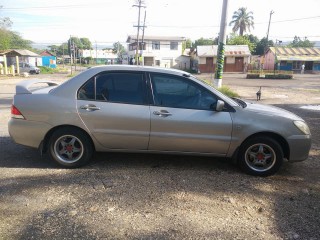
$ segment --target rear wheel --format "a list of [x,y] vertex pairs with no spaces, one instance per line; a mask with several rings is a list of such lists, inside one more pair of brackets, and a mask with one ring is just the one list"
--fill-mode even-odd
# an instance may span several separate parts
[[250,139],[243,143],[240,149],[239,154],[239,164],[242,170],[249,174],[257,176],[268,176],[273,174],[277,172],[281,166],[283,162],[283,152],[281,147],[278,142],[273,139],[269,137],[256,137]]
[[51,159],[55,161],[60,165],[65,166],[63,167],[73,168],[82,166],[89,162],[92,156],[93,152],[93,147],[91,142],[88,138],[86,134],[81,131],[81,130],[73,128],[61,128],[54,132],[50,139],[49,144],[49,154]]

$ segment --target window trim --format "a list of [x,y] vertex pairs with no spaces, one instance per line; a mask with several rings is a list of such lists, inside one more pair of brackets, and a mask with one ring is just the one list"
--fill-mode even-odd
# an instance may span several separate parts
[[203,111],[209,111],[216,112],[216,110],[214,109],[204,109],[194,108],[178,107],[166,106],[162,106],[156,105],[155,101],[155,97],[154,88],[152,81],[152,75],[169,76],[175,78],[181,79],[184,81],[190,82],[201,89],[213,95],[217,100],[221,100],[225,102],[225,109],[221,112],[230,112],[233,110],[232,109],[225,101],[208,89],[200,84],[194,81],[187,77],[176,75],[163,73],[153,72],[149,72],[148,76],[148,80],[150,83],[150,89],[152,97],[152,106],[159,107],[167,108],[184,109],[194,110]]
[[[86,101],[95,102],[108,103],[119,104],[138,105],[142,106],[145,105],[150,105],[149,88],[147,81],[146,75],[144,71],[130,71],[123,70],[119,71],[106,71],[100,72],[90,78],[83,84],[78,88],[77,92],[77,96],[76,100]],[[142,90],[143,92],[143,103],[141,104],[132,103],[118,102],[101,100],[97,99],[96,92],[97,92],[96,87],[96,81],[98,76],[105,74],[115,74],[113,73],[139,74],[142,76],[143,86],[144,86]],[[94,99],[79,99],[79,92],[93,77],[94,85]]]

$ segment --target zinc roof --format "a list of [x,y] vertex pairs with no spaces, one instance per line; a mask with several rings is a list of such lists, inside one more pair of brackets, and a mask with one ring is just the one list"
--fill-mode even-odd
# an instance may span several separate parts
[[270,51],[274,54],[275,54],[278,60],[282,60],[305,61],[320,61],[320,49],[318,48],[299,48],[279,47],[270,47]]
[[[247,45],[225,45],[225,56],[247,56],[251,55],[249,48]],[[208,45],[204,46],[197,46],[197,55],[200,57],[210,57],[217,56],[218,49],[218,45]]]

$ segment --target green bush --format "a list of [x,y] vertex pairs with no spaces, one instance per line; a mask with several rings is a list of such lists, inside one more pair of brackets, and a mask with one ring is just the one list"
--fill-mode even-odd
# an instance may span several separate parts
[[240,97],[239,94],[233,91],[228,87],[226,86],[222,86],[222,87],[217,89],[217,90],[226,95],[230,97]]
[[247,74],[247,79],[292,79],[293,77],[293,75],[285,74],[266,74],[265,77],[260,77],[260,75],[258,74]]
[[39,66],[39,68],[42,74],[52,74],[58,72],[58,70],[53,68],[43,66]]

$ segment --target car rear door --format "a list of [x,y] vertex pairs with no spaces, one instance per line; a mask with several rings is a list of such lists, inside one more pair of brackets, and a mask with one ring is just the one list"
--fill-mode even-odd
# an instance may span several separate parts
[[227,152],[230,144],[232,131],[232,120],[229,111],[222,111],[218,112],[214,110],[218,99],[212,92],[197,83],[187,78],[165,74],[158,74],[152,73],[150,76],[154,101],[154,106],[151,106],[151,128],[149,150],[160,151],[206,153],[224,156]]
[[91,133],[97,140],[101,144],[106,148],[111,149],[119,149],[146,150],[148,146],[150,129],[150,108],[148,104],[145,78],[143,72],[106,72],[98,75],[89,80],[85,85],[80,88],[78,92],[77,108],[81,118]]

